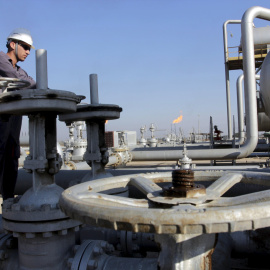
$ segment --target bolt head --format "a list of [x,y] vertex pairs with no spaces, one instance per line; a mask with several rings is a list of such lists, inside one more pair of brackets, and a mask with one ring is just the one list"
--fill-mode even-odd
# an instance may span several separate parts
[[103,253],[103,249],[98,247],[94,247],[93,252],[94,256],[98,256],[102,254]]
[[45,238],[53,237],[52,236],[52,232],[45,232],[41,234],[43,235],[42,236]]
[[98,262],[95,260],[89,260],[87,266],[87,270],[93,270],[97,268],[98,266]]
[[73,262],[73,258],[69,258],[67,261],[67,264],[68,268],[71,268]]
[[27,233],[26,232],[25,237],[29,239],[34,238],[35,238],[36,234],[35,236],[35,233]]

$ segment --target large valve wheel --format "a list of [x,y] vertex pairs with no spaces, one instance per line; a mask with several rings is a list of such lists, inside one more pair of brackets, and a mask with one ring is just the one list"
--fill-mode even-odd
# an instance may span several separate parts
[[[140,174],[122,176],[96,180],[74,186],[64,191],[60,199],[60,207],[67,215],[84,223],[119,230],[127,230],[135,232],[150,232],[160,234],[197,234],[240,231],[245,230],[252,230],[270,226],[270,192],[265,186],[270,186],[270,177],[269,173],[250,172],[194,171],[195,182],[199,180],[211,180],[211,184],[206,189],[206,194],[198,194],[191,198],[178,198],[164,197],[161,185],[172,180],[172,172]],[[230,197],[222,196],[239,182],[246,186],[254,184],[261,188],[261,191]],[[121,197],[114,195],[117,189],[128,186],[136,189],[145,196],[141,199]]]
[[29,82],[25,80],[14,78],[1,77],[0,80],[0,88],[1,88],[3,92],[5,92],[9,89],[17,89],[30,86],[30,82]]

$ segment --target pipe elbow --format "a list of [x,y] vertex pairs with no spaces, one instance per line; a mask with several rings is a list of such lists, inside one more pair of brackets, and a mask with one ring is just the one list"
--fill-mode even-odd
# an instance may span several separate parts
[[249,156],[255,149],[257,145],[258,141],[258,135],[254,135],[256,136],[252,136],[248,138],[246,142],[245,142],[243,146],[241,146],[240,150],[240,156],[239,154],[238,158],[244,158]]
[[254,19],[257,18],[262,18],[268,15],[268,16],[270,15],[269,11],[270,10],[259,6],[253,6],[246,10],[246,11],[242,17],[242,24],[251,23],[253,23]]

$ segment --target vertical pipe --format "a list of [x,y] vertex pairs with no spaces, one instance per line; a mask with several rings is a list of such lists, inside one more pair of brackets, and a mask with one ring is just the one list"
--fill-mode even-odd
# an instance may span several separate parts
[[90,74],[89,79],[90,77],[90,92],[91,104],[99,104],[98,89],[98,81],[97,74]]
[[161,248],[158,259],[158,265],[160,270],[165,270],[169,269],[180,270],[192,269],[203,270],[212,270],[211,256],[214,250],[217,238],[216,234],[212,233],[210,234],[155,234],[155,241]]
[[48,269],[52,270],[67,269],[64,265],[63,261],[70,252],[75,242],[75,232],[69,229],[66,235],[62,235],[55,232],[49,237],[43,236],[43,233],[33,233],[34,238],[27,237],[26,234],[20,234],[18,241],[18,253],[20,264],[20,269],[29,270],[33,269],[40,270]]
[[[237,95],[238,113],[238,125],[239,141],[239,145],[244,143],[245,134],[244,129],[244,117],[243,98],[243,86],[242,88],[244,76],[243,74],[239,76],[237,80]],[[260,80],[260,75],[255,75],[255,79],[258,80]]]
[[245,133],[244,130],[244,121],[243,96],[242,85],[244,76],[243,74],[239,76],[237,80],[237,92],[238,116],[238,125],[239,141],[239,145],[243,144],[244,142]]
[[253,26],[253,22],[255,18],[261,18],[269,20],[270,18],[270,10],[260,7],[254,7],[247,10],[243,16],[241,28],[242,32],[243,61],[244,79],[244,83],[245,93],[247,89],[247,93],[245,96],[245,102],[247,125],[246,124],[247,139],[249,140],[258,139],[258,132],[257,109],[256,84],[255,74],[254,49]]
[[226,85],[226,92],[227,110],[227,114],[228,132],[228,139],[231,140],[232,138],[232,132],[231,115],[231,106],[230,99],[231,101],[230,92],[230,87],[229,72],[228,63],[225,63],[225,67]]
[[36,51],[36,81],[37,89],[48,89],[48,84],[47,65],[47,51],[43,49],[39,49],[37,50]]
[[225,69],[226,89],[227,110],[227,114],[228,130],[228,139],[231,140],[232,138],[232,133],[231,114],[230,93],[230,88],[229,69],[228,62],[229,58],[228,49],[227,30],[227,25],[230,24],[241,24],[241,20],[227,20],[223,25],[223,35],[224,49]]

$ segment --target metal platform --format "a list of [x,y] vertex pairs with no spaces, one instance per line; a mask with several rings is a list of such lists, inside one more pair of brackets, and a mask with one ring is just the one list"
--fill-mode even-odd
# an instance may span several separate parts
[[[228,62],[226,64],[228,65],[228,69],[231,70],[236,70],[243,69],[243,56],[241,55],[240,57],[240,55],[237,57],[232,57],[228,58]],[[258,68],[261,66],[267,54],[266,53],[264,54],[256,54],[254,57],[255,63],[255,67]]]

